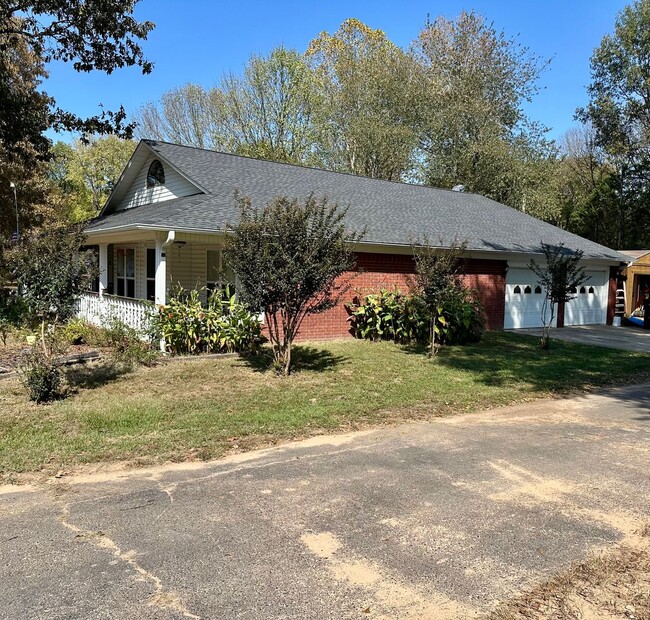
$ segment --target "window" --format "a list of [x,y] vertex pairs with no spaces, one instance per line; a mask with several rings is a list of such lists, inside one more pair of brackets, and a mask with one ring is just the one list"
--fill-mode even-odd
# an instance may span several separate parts
[[156,250],[154,249],[148,248],[146,252],[146,298],[150,301],[155,301],[155,286],[156,256]]
[[532,291],[531,287],[527,285],[524,289],[524,293],[526,294],[530,294]]
[[164,169],[161,162],[158,160],[154,160],[151,164],[149,168],[147,176],[146,183],[147,188],[152,188],[158,185],[163,185],[165,182],[165,176]]
[[588,290],[588,293],[591,294],[595,294],[595,291],[593,286],[590,286]]
[[231,285],[231,290],[235,283],[235,276],[231,269],[226,266],[223,261],[223,254],[221,250],[207,250],[207,256],[206,287],[209,294],[219,286]]
[[542,289],[541,286],[537,285],[535,289],[535,294],[540,294],[542,293]]
[[126,297],[135,298],[135,248],[117,248],[117,255],[116,276],[117,288],[117,295]]
[[587,292],[585,287],[583,285],[580,289],[580,293],[583,294],[585,294]]
[[521,292],[521,288],[518,284],[516,287],[515,285],[514,292],[516,294],[520,294]]

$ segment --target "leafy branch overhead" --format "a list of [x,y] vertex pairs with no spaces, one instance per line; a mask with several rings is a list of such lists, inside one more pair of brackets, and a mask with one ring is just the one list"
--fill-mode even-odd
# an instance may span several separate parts
[[[44,66],[53,61],[69,62],[77,72],[101,71],[110,74],[116,69],[138,65],[144,75],[152,72],[153,64],[145,58],[141,45],[155,25],[151,22],[138,20],[132,15],[139,0],[9,0],[0,6],[0,63],[6,72],[12,61],[13,51],[21,47],[27,48],[41,68],[41,78],[48,77]],[[70,111],[59,108],[53,99],[48,97],[49,111],[48,125],[57,130],[71,130],[86,133],[99,133],[116,132],[127,137],[132,136],[133,124],[126,122],[126,114],[123,107],[116,111],[105,111],[98,115],[84,119]],[[2,107],[13,93],[9,90],[2,93]]]

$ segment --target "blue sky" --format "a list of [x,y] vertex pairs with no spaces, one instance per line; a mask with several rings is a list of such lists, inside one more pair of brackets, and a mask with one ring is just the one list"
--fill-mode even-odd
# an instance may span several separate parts
[[475,10],[494,23],[497,30],[502,30],[541,57],[553,61],[538,83],[542,90],[526,109],[530,116],[551,128],[550,137],[558,137],[575,124],[573,117],[575,108],[586,103],[586,87],[589,82],[589,58],[604,34],[613,32],[615,16],[627,3],[621,0],[548,0],[544,1],[454,0],[422,2],[418,1],[355,1],[300,2],[287,0],[267,2],[252,0],[237,2],[226,0],[142,0],[135,13],[139,18],[151,20],[157,25],[144,46],[147,57],[155,63],[153,74],[144,77],[137,69],[118,70],[111,77],[98,73],[78,74],[64,64],[52,65],[45,89],[62,107],[83,115],[96,114],[101,103],[108,109],[116,109],[121,103],[129,113],[171,88],[189,82],[210,86],[226,71],[240,72],[251,53],[265,53],[280,44],[303,51],[311,39],[323,30],[334,32],[345,18],[355,17],[372,27],[383,29],[394,43],[406,48],[417,35],[429,15],[432,20],[438,15],[453,18],[462,10]]

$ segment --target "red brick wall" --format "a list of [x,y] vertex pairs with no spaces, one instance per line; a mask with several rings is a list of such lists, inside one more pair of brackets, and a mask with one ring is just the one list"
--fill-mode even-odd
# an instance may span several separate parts
[[[357,253],[357,272],[346,274],[343,279],[349,279],[351,288],[346,295],[344,301],[334,308],[324,313],[307,317],[301,328],[299,338],[303,340],[316,339],[329,339],[350,336],[348,316],[345,306],[356,296],[360,297],[378,291],[383,288],[391,290],[397,288],[406,292],[415,270],[414,259],[408,255]],[[488,329],[494,330],[503,329],[505,305],[505,275],[506,261],[486,260],[468,260],[463,267],[463,279],[467,286],[476,290],[486,312]]]

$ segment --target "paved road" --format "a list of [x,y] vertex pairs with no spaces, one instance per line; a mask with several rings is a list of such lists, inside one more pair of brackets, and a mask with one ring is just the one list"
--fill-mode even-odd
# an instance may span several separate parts
[[477,617],[496,603],[596,548],[617,543],[635,532],[650,515],[650,384],[578,398],[534,404],[420,424],[308,441],[213,463],[55,481],[48,488],[0,493],[0,617],[8,619],[246,619],[437,619]]

